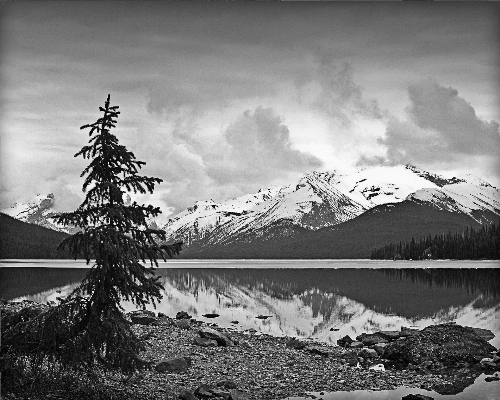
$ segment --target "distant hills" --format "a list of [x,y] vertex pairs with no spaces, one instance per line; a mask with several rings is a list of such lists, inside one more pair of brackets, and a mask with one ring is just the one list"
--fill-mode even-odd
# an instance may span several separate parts
[[[211,200],[199,200],[192,206],[172,217],[166,225],[159,227],[167,232],[168,241],[184,241],[183,258],[369,258],[372,249],[392,242],[407,241],[434,234],[461,232],[467,227],[475,227],[500,222],[500,190],[479,178],[472,176],[446,178],[410,165],[369,167],[349,175],[324,172],[309,172],[299,180],[284,186],[262,189],[255,193],[219,202]],[[17,204],[6,213],[24,221],[71,233],[66,227],[55,226],[50,219],[56,198],[52,195],[42,196],[27,204]],[[149,221],[156,226],[156,221]]]
[[0,259],[66,259],[71,258],[68,252],[56,250],[58,244],[65,238],[69,236],[67,233],[60,232],[34,224],[25,223],[0,212]]

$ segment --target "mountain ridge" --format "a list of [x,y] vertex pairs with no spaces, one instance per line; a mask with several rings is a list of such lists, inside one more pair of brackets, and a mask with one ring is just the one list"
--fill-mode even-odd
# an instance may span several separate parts
[[[440,233],[462,229],[467,226],[492,223],[498,221],[500,213],[500,191],[482,179],[468,175],[464,178],[446,178],[410,165],[369,167],[348,175],[316,171],[306,174],[296,182],[281,186],[261,189],[257,192],[218,202],[211,200],[200,200],[190,207],[171,217],[168,223],[159,227],[167,232],[167,241],[183,241],[186,256],[191,258],[191,254],[213,258],[212,254],[221,254],[229,249],[232,255],[245,254],[259,255],[255,251],[245,250],[241,246],[253,248],[259,243],[265,243],[266,253],[271,258],[277,257],[269,250],[275,242],[275,248],[287,244],[295,248],[301,244],[289,242],[316,237],[327,228],[339,227],[345,231],[346,239],[338,238],[338,234],[330,233],[350,252],[319,252],[317,257],[324,257],[328,254],[350,258],[357,256],[369,257],[365,249],[367,243],[378,246],[386,244],[371,240],[366,234],[379,235],[384,229],[395,233],[389,236],[386,232],[381,235],[391,241],[404,240],[395,236],[397,232],[406,237],[410,231],[415,235]],[[14,206],[10,213],[22,220],[62,231],[71,232],[65,227],[58,227],[49,221],[55,199],[51,193],[48,197],[38,196],[37,202]],[[350,242],[355,243],[360,238],[365,238],[359,246],[363,251],[354,250]],[[373,223],[372,216],[379,212],[380,222],[378,227]],[[410,225],[407,230],[395,227],[395,220],[402,225]],[[435,223],[427,223],[431,214],[436,217]],[[407,220],[395,218],[395,214],[404,215]],[[276,253],[286,257],[285,250],[281,249]],[[130,195],[124,194],[126,202],[131,202]],[[366,223],[364,233],[359,221]],[[423,232],[425,225],[430,231]],[[344,224],[350,221],[357,221],[352,224]],[[408,210],[416,213],[413,217]]]

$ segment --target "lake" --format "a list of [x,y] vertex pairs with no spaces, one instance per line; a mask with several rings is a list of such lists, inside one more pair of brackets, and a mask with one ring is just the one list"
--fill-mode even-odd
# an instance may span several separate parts
[[[174,317],[178,311],[186,311],[196,319],[238,329],[253,329],[270,335],[306,338],[331,343],[346,335],[354,337],[364,332],[370,333],[381,330],[399,330],[403,326],[422,328],[435,323],[455,322],[461,325],[489,329],[497,336],[489,342],[500,348],[500,276],[499,263],[494,261],[439,261],[405,262],[357,260],[173,260],[161,264],[157,272],[164,287],[163,296],[155,311]],[[70,293],[85,275],[87,266],[84,262],[41,260],[3,260],[0,264],[0,297],[17,301],[25,299],[41,302],[53,301]],[[127,312],[136,309],[132,304],[122,303]],[[218,318],[207,318],[202,315],[211,313],[219,314]],[[372,393],[372,398],[396,398],[391,396],[379,397]],[[264,320],[257,316],[268,316]]]

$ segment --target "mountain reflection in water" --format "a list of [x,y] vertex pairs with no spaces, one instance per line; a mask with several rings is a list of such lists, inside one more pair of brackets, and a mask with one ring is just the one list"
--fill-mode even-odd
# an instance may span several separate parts
[[[346,334],[352,337],[364,332],[399,329],[410,325],[422,327],[435,323],[456,322],[462,325],[479,327],[491,330],[498,336],[490,342],[498,348],[500,341],[500,321],[497,317],[500,305],[500,273],[498,269],[447,268],[437,269],[271,269],[163,268],[156,271],[165,288],[164,297],[155,310],[171,316],[182,310],[190,313],[194,318],[223,326],[232,326],[231,322],[238,321],[237,326],[246,329],[253,328],[267,334],[306,337],[333,343]],[[1,268],[0,297],[8,299],[27,299],[44,302],[68,294],[83,277],[85,270],[30,268]],[[220,314],[219,318],[209,319],[201,316],[210,313]],[[123,303],[127,311],[134,310],[134,305]],[[272,315],[267,319],[257,319],[257,315]]]

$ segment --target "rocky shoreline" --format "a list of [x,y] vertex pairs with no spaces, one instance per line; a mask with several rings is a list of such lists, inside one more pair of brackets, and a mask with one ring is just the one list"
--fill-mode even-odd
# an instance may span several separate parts
[[[403,386],[436,390],[440,393],[450,393],[457,388],[458,382],[473,381],[482,371],[494,372],[500,370],[498,351],[485,340],[489,333],[466,328],[453,324],[431,326],[421,331],[406,331],[359,335],[358,340],[342,338],[336,346],[310,340],[285,337],[273,337],[250,330],[225,329],[192,319],[186,313],[171,317],[162,314],[158,316],[150,312],[134,312],[129,314],[136,334],[147,342],[146,350],[140,356],[150,367],[129,377],[107,372],[104,378],[107,384],[117,391],[132,392],[142,399],[185,400],[217,399],[236,400],[276,400],[294,396],[303,396],[310,392],[327,392],[361,390],[389,390]],[[475,341],[474,352],[460,358],[456,354],[465,354],[451,336],[458,329],[462,339],[464,328]],[[444,343],[454,343],[446,353],[440,345],[428,346],[424,339],[435,340],[439,334]],[[419,340],[419,350],[405,351],[409,339],[414,347]]]

